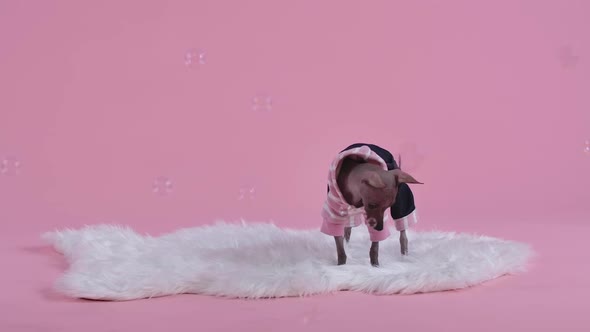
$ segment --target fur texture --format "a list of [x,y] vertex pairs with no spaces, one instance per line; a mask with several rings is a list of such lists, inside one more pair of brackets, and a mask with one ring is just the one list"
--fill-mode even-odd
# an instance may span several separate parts
[[214,225],[183,229],[157,237],[139,234],[127,227],[112,225],[95,225],[76,230],[69,229],[43,234],[44,238],[71,263],[69,269],[56,283],[57,290],[71,297],[104,300],[129,300],[185,293],[193,293],[242,298],[259,298],[309,295],[344,290],[351,290],[379,294],[431,292],[464,288],[507,274],[523,271],[532,251],[526,244],[475,235],[435,232],[407,232],[411,242],[409,255],[401,257],[398,240],[394,235],[381,243],[380,268],[370,266],[368,256],[370,243],[365,225],[353,229],[351,240],[346,246],[349,262],[344,266],[336,266],[333,238],[322,234],[317,230],[301,230],[283,229],[268,223],[251,223],[233,224],[221,222]]

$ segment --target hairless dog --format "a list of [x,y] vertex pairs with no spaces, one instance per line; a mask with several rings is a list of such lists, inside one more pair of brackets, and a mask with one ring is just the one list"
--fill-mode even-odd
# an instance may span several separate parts
[[395,162],[392,155],[386,150],[376,145],[370,144],[356,143],[341,151],[331,164],[328,181],[328,195],[322,213],[324,220],[321,231],[326,234],[334,236],[337,250],[338,265],[345,264],[347,258],[344,247],[344,240],[349,241],[352,227],[357,226],[364,222],[367,226],[372,244],[369,251],[370,263],[374,266],[378,266],[379,242],[390,236],[388,227],[384,227],[385,213],[387,209],[391,209],[391,214],[395,221],[396,229],[400,231],[400,246],[402,255],[406,255],[408,251],[408,243],[405,231],[409,217],[416,219],[412,193],[407,184],[422,184],[409,174],[401,170]]

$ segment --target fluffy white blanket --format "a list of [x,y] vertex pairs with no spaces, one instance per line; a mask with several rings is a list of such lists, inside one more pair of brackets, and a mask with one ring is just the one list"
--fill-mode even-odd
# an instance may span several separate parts
[[195,293],[229,297],[252,298],[299,296],[345,290],[382,294],[429,292],[465,288],[504,275],[523,271],[532,251],[526,244],[482,236],[437,232],[408,233],[410,255],[401,257],[398,240],[394,235],[380,244],[380,268],[370,266],[368,255],[370,244],[365,226],[353,229],[351,241],[346,246],[348,261],[346,266],[337,266],[334,239],[315,230],[301,230],[283,229],[268,223],[247,223],[235,224],[220,222],[214,225],[183,229],[157,237],[138,234],[128,227],[112,225],[95,225],[76,230],[68,229],[46,233],[42,237],[54,246],[57,251],[64,254],[71,266],[56,284],[57,290],[71,297],[106,300],[129,300],[184,293]]

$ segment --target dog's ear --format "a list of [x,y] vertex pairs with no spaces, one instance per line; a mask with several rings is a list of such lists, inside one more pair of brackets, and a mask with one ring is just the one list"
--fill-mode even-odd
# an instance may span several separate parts
[[374,188],[380,189],[385,188],[386,185],[379,173],[375,172],[368,172],[364,178],[362,179],[362,183]]
[[405,172],[400,169],[396,169],[389,171],[392,175],[398,178],[399,183],[408,183],[419,184],[423,184],[415,179],[409,174]]

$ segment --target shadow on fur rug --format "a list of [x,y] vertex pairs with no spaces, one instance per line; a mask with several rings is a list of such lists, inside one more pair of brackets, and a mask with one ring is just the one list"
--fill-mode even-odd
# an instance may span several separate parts
[[299,296],[346,290],[383,294],[431,292],[464,288],[504,275],[523,271],[532,252],[528,245],[489,237],[454,233],[432,232],[408,233],[410,256],[401,257],[398,238],[394,235],[380,244],[380,268],[370,267],[368,255],[370,243],[366,229],[362,226],[353,230],[351,241],[346,246],[348,260],[346,266],[337,266],[334,239],[315,230],[298,230],[282,229],[267,223],[254,223],[230,224],[221,222],[214,225],[183,229],[157,237],[138,234],[129,228],[111,225],[88,226],[79,230],[68,229],[44,234],[43,238],[68,260],[70,267],[55,285],[59,292],[77,298],[121,301],[185,293],[193,293],[242,298],[255,298]]

